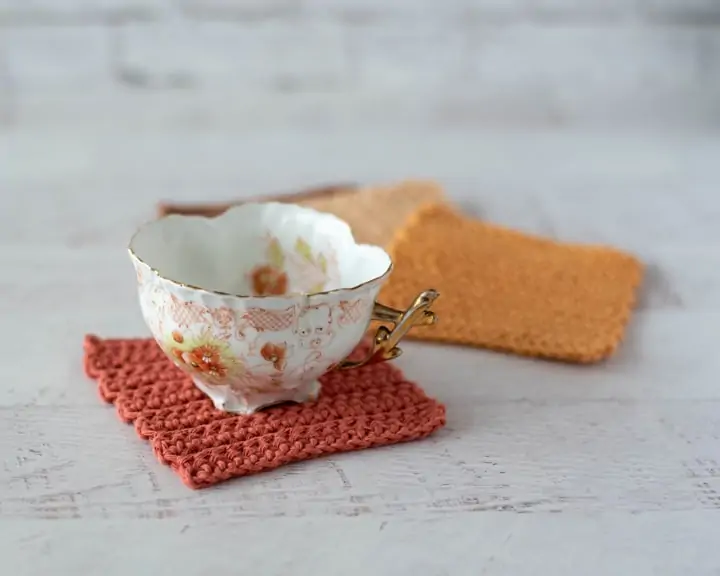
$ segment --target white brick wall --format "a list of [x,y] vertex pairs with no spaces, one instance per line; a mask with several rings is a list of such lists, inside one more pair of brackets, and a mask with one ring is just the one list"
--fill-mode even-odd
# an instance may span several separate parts
[[280,18],[299,13],[321,13],[350,16],[363,16],[367,19],[401,18],[406,19],[449,18],[454,15],[471,13],[489,18],[511,18],[516,19],[551,18],[566,20],[580,17],[629,18],[645,19],[660,18],[692,19],[699,16],[713,15],[717,18],[720,8],[715,0],[444,0],[440,3],[436,0],[328,0],[0,0],[0,15],[4,20],[37,19],[65,16],[81,19],[94,15],[121,14],[131,18],[164,18],[170,12],[180,12],[192,17],[249,19]]
[[39,90],[83,90],[100,85],[109,85],[113,80],[110,67],[110,45],[106,28],[95,26],[72,26],[12,27],[0,28],[0,48],[5,60],[8,74],[19,92]]
[[252,91],[298,91],[331,90],[344,87],[347,82],[348,67],[341,28],[324,21],[307,23],[301,26],[282,21],[264,21],[251,24],[187,21],[170,25],[162,23],[129,25],[120,29],[121,47],[118,64],[121,70],[128,71],[154,85],[163,83],[161,79],[185,78],[189,84],[200,88],[215,87],[219,88],[238,87]]
[[426,126],[467,124],[493,127],[532,126],[595,127],[662,126],[715,128],[720,122],[720,2],[709,0],[367,0],[0,0],[0,124],[102,123],[139,118],[158,127],[189,124],[253,126]]
[[145,19],[163,17],[168,11],[173,9],[173,0],[0,0],[0,22],[12,24],[26,24],[72,22],[82,22],[86,23],[99,22],[109,17],[120,16]]

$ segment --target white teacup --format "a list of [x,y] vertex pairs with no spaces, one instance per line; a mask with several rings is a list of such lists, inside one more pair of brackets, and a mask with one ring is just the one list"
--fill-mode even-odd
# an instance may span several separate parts
[[[215,218],[171,215],[142,226],[132,238],[128,249],[137,274],[142,314],[155,340],[176,365],[191,375],[195,384],[211,398],[218,409],[245,414],[285,401],[301,402],[317,398],[320,386],[317,379],[329,369],[357,367],[368,362],[394,359],[402,351],[395,345],[414,324],[434,324],[437,316],[429,309],[438,294],[432,290],[421,293],[405,312],[374,302],[392,269],[390,256],[380,247],[356,244],[348,225],[334,216],[296,205],[273,203],[244,203]],[[379,327],[369,356],[357,362],[345,360],[366,334],[371,319],[393,323],[393,329]]]

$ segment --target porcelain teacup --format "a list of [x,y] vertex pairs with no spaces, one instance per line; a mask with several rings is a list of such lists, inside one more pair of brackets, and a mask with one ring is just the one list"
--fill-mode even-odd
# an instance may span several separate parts
[[[153,337],[173,363],[191,376],[196,386],[209,396],[218,410],[246,414],[283,401],[302,402],[315,399],[321,390],[317,379],[329,370],[352,368],[368,363],[396,358],[401,352],[397,344],[412,326],[433,324],[437,318],[430,308],[438,293],[431,289],[420,294],[407,310],[397,310],[375,302],[378,293],[392,271],[391,257],[380,247],[355,243],[349,225],[334,216],[290,203],[244,203],[216,217],[170,215],[144,225],[133,235],[128,248],[136,273],[142,314]],[[372,319],[392,323],[392,329],[382,325],[376,333],[368,356],[354,362],[346,359],[363,338]]]

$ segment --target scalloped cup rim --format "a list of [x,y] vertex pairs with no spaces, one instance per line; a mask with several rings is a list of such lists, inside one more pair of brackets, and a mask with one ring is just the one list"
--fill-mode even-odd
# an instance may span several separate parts
[[[162,281],[182,289],[228,298],[270,300],[279,301],[301,297],[309,297],[350,292],[384,282],[393,269],[392,259],[385,249],[376,245],[357,243],[352,234],[349,224],[332,214],[295,204],[276,202],[247,202],[229,209],[217,216],[170,214],[143,223],[133,233],[127,245],[127,250],[131,259]],[[356,285],[315,292],[290,292],[280,295],[257,295],[225,292],[185,283],[165,275],[157,268],[150,265],[137,255],[136,242],[143,233],[159,225],[165,225],[169,221],[201,222],[205,225],[214,228],[252,212],[265,209],[274,209],[294,212],[318,219],[322,219],[336,227],[344,235],[353,248],[373,249],[387,260],[387,267],[383,273]]]

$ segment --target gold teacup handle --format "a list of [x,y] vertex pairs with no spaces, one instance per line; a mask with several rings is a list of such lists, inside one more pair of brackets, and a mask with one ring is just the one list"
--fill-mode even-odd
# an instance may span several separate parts
[[392,330],[385,326],[380,326],[375,333],[370,353],[363,359],[356,361],[344,360],[337,364],[335,368],[341,370],[359,367],[366,364],[395,359],[401,355],[402,351],[396,344],[415,326],[427,326],[436,323],[438,317],[429,309],[440,294],[433,289],[421,292],[406,310],[400,310],[375,302],[371,319],[394,324]]

